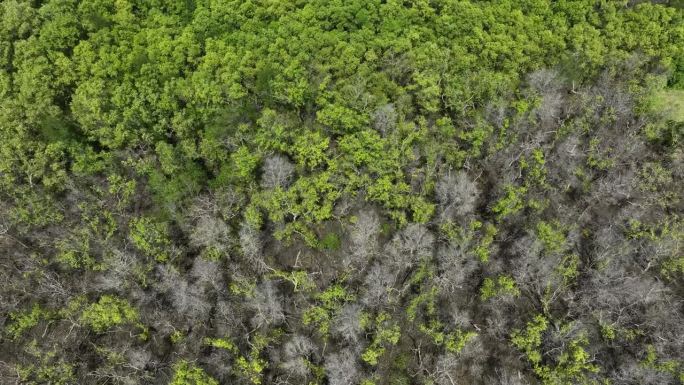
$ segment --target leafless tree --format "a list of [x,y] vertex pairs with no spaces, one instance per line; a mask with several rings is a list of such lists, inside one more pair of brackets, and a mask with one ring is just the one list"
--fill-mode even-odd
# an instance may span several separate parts
[[[617,328],[628,328],[638,324],[640,329],[662,334],[664,342],[673,338],[666,335],[670,332],[682,332],[681,324],[677,321],[681,321],[681,316],[670,311],[675,302],[670,291],[663,283],[651,278],[647,272],[636,275],[624,269],[619,261],[614,261],[606,269],[599,271],[594,270],[580,292],[580,300],[579,305],[583,307],[585,313],[591,314],[603,323],[611,325]],[[674,324],[674,329],[666,330],[672,319],[677,320]],[[681,340],[675,336],[673,341]]]
[[496,375],[488,377],[487,383],[495,385],[528,385],[529,383],[520,371],[514,372],[508,370],[502,369],[504,370],[497,370]]
[[137,371],[142,371],[152,360],[152,355],[150,351],[139,348],[132,348],[126,350],[126,357],[128,361],[129,366]]
[[548,182],[561,188],[567,190],[571,187],[578,189],[582,188],[582,181],[576,174],[576,170],[586,161],[586,154],[583,142],[579,136],[574,133],[558,141],[554,150],[549,152],[546,164]]
[[271,281],[264,281],[256,287],[253,297],[249,299],[251,307],[254,311],[254,315],[251,321],[252,327],[265,327],[279,324],[285,320],[285,315],[283,307],[283,300],[282,296],[279,292],[275,282]]
[[457,356],[451,353],[447,353],[440,356],[436,361],[434,371],[431,376],[437,385],[457,385],[459,377],[458,370],[459,366],[459,361]]
[[395,273],[386,265],[375,263],[369,269],[364,279],[361,291],[362,292],[361,299],[362,303],[369,307],[373,307],[382,306],[390,300],[393,288],[397,278]]
[[361,310],[361,306],[357,304],[345,304],[332,321],[332,326],[331,330],[334,336],[336,336],[348,342],[356,342],[359,338],[360,334],[362,330],[360,322]]
[[384,135],[393,130],[396,125],[398,116],[393,104],[387,104],[380,107],[375,110],[372,115],[373,124],[374,128]]
[[[51,271],[45,271],[39,279],[39,283],[36,289],[36,293],[47,296],[57,303],[65,303],[69,297],[73,294],[71,290],[59,275]],[[120,289],[121,285],[108,288],[111,289]],[[124,284],[121,280],[120,284]]]
[[168,265],[159,265],[157,269],[158,280],[156,286],[160,292],[165,293],[169,298],[175,310],[189,322],[193,322],[206,319],[211,306],[203,288],[198,285],[190,284],[185,278],[180,275],[176,269]]
[[353,267],[358,268],[366,264],[368,260],[374,256],[378,248],[378,235],[380,227],[380,221],[378,215],[373,211],[369,210],[360,212],[357,216],[356,222],[352,226],[350,233],[351,252],[343,261],[345,268]]
[[104,272],[96,277],[96,287],[103,291],[119,290],[126,287],[130,282],[134,269],[138,264],[134,255],[128,252],[118,250],[114,250],[105,258],[105,262],[108,266],[108,270]]
[[273,155],[265,158],[262,168],[261,186],[267,189],[278,188],[284,188],[288,186],[294,173],[294,166],[284,155]]
[[385,247],[385,253],[391,266],[399,271],[402,271],[413,266],[423,258],[430,257],[433,251],[434,237],[427,228],[426,226],[413,223],[396,233],[390,242]]
[[230,383],[234,382],[234,365],[230,357],[231,353],[223,349],[212,349],[210,354],[208,356],[202,357],[202,366],[210,370],[211,376],[219,382],[219,384]]
[[598,95],[602,101],[602,107],[608,110],[609,113],[613,115],[618,122],[627,120],[632,114],[633,106],[633,102],[632,98],[620,81],[615,78],[615,75],[606,70],[601,74],[599,78],[595,83],[591,90],[592,95]]
[[223,286],[223,279],[219,263],[200,257],[196,257],[193,262],[192,268],[190,272],[190,276],[195,279],[196,279],[195,284],[200,285],[204,285],[215,290],[220,290]]
[[531,73],[528,77],[529,84],[542,98],[542,104],[537,108],[536,113],[544,127],[549,128],[560,119],[561,110],[564,103],[563,81],[557,71],[549,69],[542,69]]
[[196,220],[205,217],[214,217],[229,221],[241,213],[245,203],[245,195],[231,188],[224,187],[198,196],[194,199],[192,204],[187,213],[191,219]]
[[590,199],[594,202],[599,202],[603,205],[616,205],[622,202],[628,201],[632,198],[635,185],[635,176],[634,171],[628,168],[622,168],[611,173],[606,177],[598,179],[593,186]]
[[283,360],[281,367],[291,374],[301,379],[307,377],[310,373],[310,369],[306,363],[316,351],[316,346],[308,337],[300,335],[294,335],[285,343],[282,350]]
[[463,241],[453,242],[440,246],[436,253],[439,269],[435,282],[440,289],[440,292],[447,296],[451,295],[457,290],[465,288],[468,279],[478,268],[477,258],[472,253],[473,244],[464,239]]
[[265,262],[262,252],[263,245],[260,231],[254,228],[245,222],[242,223],[239,233],[239,241],[243,256],[251,268],[261,272],[268,270],[268,267]]
[[440,220],[445,220],[461,218],[470,214],[475,210],[479,195],[479,191],[477,186],[468,175],[465,171],[460,171],[454,174],[449,174],[441,178],[436,187],[436,198],[440,205]]
[[361,374],[354,351],[349,348],[344,348],[341,351],[329,354],[325,358],[324,366],[327,376],[329,385],[345,385],[356,384],[360,378]]
[[599,266],[608,264],[619,260],[623,261],[631,259],[635,250],[633,245],[626,239],[621,229],[614,225],[602,226],[598,229],[594,231],[589,255],[591,259],[591,264]]
[[[619,368],[609,375],[615,382],[616,384],[633,385],[649,385],[672,384],[676,384],[677,383],[672,374],[652,368],[646,366],[639,362],[634,360],[631,360],[627,362],[622,362]],[[624,360],[628,359],[626,356]]]
[[203,217],[198,219],[190,234],[190,245],[197,248],[210,248],[224,252],[227,250],[231,242],[229,228],[223,220],[215,217]]
[[214,326],[217,334],[226,336],[247,333],[253,329],[249,324],[249,317],[243,317],[247,312],[251,317],[251,310],[247,304],[237,304],[222,298],[216,302],[212,323]]
[[511,272],[513,277],[523,291],[527,292],[531,297],[539,301],[546,296],[551,298],[551,302],[555,302],[562,293],[564,288],[562,276],[558,272],[558,267],[561,262],[561,257],[558,253],[552,254],[543,253],[543,246],[534,233],[529,233],[516,240],[513,245],[512,250],[517,256],[514,266]]
[[499,128],[503,126],[506,116],[506,108],[505,104],[499,101],[494,101],[486,103],[488,104],[485,107],[485,116],[490,123]]

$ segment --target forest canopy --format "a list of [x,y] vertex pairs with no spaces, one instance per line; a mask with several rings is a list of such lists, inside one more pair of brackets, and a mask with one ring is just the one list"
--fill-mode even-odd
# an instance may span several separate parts
[[0,384],[103,384],[215,385],[222,384],[437,385],[478,384],[511,385],[637,385],[684,384],[684,1],[614,0],[4,0],[0,10]]

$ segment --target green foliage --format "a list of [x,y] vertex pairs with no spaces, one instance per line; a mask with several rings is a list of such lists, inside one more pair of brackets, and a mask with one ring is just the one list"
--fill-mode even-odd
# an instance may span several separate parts
[[587,158],[587,166],[600,171],[604,171],[613,166],[613,162],[610,158],[610,152],[613,150],[610,148],[603,150],[600,147],[600,140],[597,138],[592,138],[590,141],[589,154]]
[[516,213],[524,208],[524,196],[527,192],[527,187],[522,186],[518,187],[509,184],[505,186],[506,195],[497,201],[492,208],[492,212],[496,214],[498,219],[500,220]]
[[376,366],[380,357],[384,354],[388,345],[397,345],[401,336],[401,330],[399,326],[396,322],[391,322],[391,316],[386,313],[382,312],[373,319],[368,315],[364,315],[361,321],[362,326],[368,331],[374,333],[373,339],[368,347],[362,353],[361,358],[367,363],[372,366]]
[[424,288],[419,294],[412,298],[406,310],[409,320],[414,321],[417,317],[420,306],[425,306],[426,315],[433,316],[436,310],[436,297],[438,292],[436,287],[433,287],[425,291]]
[[57,253],[55,259],[62,264],[72,269],[86,269],[96,271],[100,271],[105,269],[103,261],[95,254],[99,248],[113,237],[117,230],[117,223],[113,215],[110,211],[100,208],[88,203],[83,203],[78,206],[80,213],[80,225],[73,230],[69,237],[60,240],[56,242]]
[[[414,322],[418,321],[418,329],[429,337],[438,346],[443,346],[448,351],[454,353],[459,353],[471,339],[477,336],[477,332],[465,331],[457,328],[449,332],[446,326],[437,318],[438,314],[438,305],[437,301],[439,292],[436,286],[433,286],[434,273],[434,267],[428,259],[421,263],[419,268],[413,274],[410,280],[410,284],[414,287],[418,294],[411,298],[406,309],[408,320]],[[419,310],[423,310],[422,314]]]
[[239,376],[250,383],[255,384],[261,384],[263,372],[268,368],[268,361],[261,357],[262,353],[274,339],[280,335],[280,331],[276,330],[268,335],[256,334],[251,338],[250,345],[251,349],[247,355],[242,355],[237,345],[227,338],[216,338],[204,337],[203,344],[214,348],[228,351],[234,358],[234,369]]
[[81,176],[90,175],[96,175],[99,173],[106,171],[111,162],[113,157],[111,153],[102,151],[103,152],[97,152],[90,146],[75,146],[72,150],[73,156],[72,172],[77,175]]
[[416,321],[420,308],[425,307],[425,316],[434,316],[436,312],[436,301],[438,292],[437,288],[431,285],[431,281],[434,277],[434,267],[429,260],[423,260],[416,271],[415,269],[409,283],[415,287],[417,294],[409,302],[406,312],[410,321]]
[[548,363],[544,360],[540,349],[542,342],[543,334],[547,332],[549,325],[548,319],[539,313],[532,321],[528,322],[525,330],[515,330],[511,336],[513,345],[525,353],[535,372],[545,385],[570,385],[579,383],[584,384],[593,384],[598,382],[591,381],[587,376],[599,371],[599,367],[591,363],[591,355],[584,349],[589,342],[585,335],[581,335],[569,341],[553,363]]
[[415,198],[411,200],[410,205],[411,215],[412,221],[416,223],[427,223],[431,219],[434,214],[435,210],[435,205],[426,201],[421,198]]
[[96,333],[102,333],[114,327],[126,324],[136,324],[139,318],[138,311],[134,308],[125,300],[114,296],[104,295],[95,303],[86,306],[81,315],[80,319],[83,324],[89,327]]
[[32,359],[31,363],[25,365],[21,364],[16,367],[16,373],[22,384],[33,385],[43,384],[68,385],[75,383],[76,379],[75,374],[75,365],[67,362],[61,358],[58,350],[52,349],[45,351],[39,346],[36,340],[32,340],[26,347],[26,352]]
[[404,182],[391,175],[385,175],[372,182],[368,189],[368,198],[373,201],[378,202],[390,210],[390,216],[402,225],[407,223],[406,214],[401,209],[408,206],[408,199],[407,195],[410,190],[408,185]]
[[440,322],[436,320],[432,320],[427,324],[420,324],[420,330],[431,338],[434,343],[439,346],[443,346],[448,351],[454,353],[460,353],[462,350],[470,340],[478,336],[477,332],[459,330],[461,329],[456,329],[450,332],[445,331],[445,326]]
[[[490,247],[493,242],[495,237],[497,233],[497,229],[493,224],[487,223],[484,227],[484,233],[482,237],[477,245],[474,250],[475,254],[482,263],[486,263],[489,261],[490,253]],[[471,228],[476,229],[482,228],[482,224],[476,221],[471,224]]]
[[485,278],[480,289],[480,296],[481,300],[485,301],[494,297],[507,295],[515,297],[520,296],[520,291],[517,286],[514,279],[512,277],[504,275],[499,275],[495,280],[491,278]]
[[57,206],[55,200],[48,195],[40,195],[33,191],[21,189],[17,189],[18,196],[16,199],[16,206],[9,211],[9,218],[23,228],[38,228],[53,224],[58,224],[64,220],[64,214]]
[[169,385],[219,385],[218,381],[210,376],[201,368],[184,360],[181,360],[174,365],[173,369],[174,371],[172,379]]
[[546,179],[547,173],[545,166],[545,160],[543,151],[538,148],[533,150],[528,159],[521,158],[520,165],[521,170],[526,173],[526,185],[534,185],[542,187],[547,187]]
[[117,209],[122,210],[130,204],[136,189],[136,184],[135,180],[126,180],[124,177],[117,174],[108,175],[108,181],[109,185],[108,192],[115,197],[117,201],[116,205]]
[[245,222],[250,226],[255,229],[260,229],[263,223],[263,219],[261,213],[258,208],[254,205],[250,204],[245,210],[244,215]]
[[203,344],[216,348],[226,350],[232,353],[238,353],[238,348],[233,342],[226,338],[213,338],[207,337],[203,339]]
[[669,120],[680,122],[684,122],[684,89],[666,89],[661,91],[654,97],[653,106],[653,110],[659,113],[664,113]]
[[[276,223],[283,223],[284,227],[275,234],[279,239],[289,240],[295,234],[300,235],[309,246],[316,247],[318,243],[317,238],[309,226],[319,223],[332,217],[333,204],[340,194],[331,181],[332,176],[331,172],[323,172],[298,179],[288,190],[276,189],[270,192],[265,192],[257,198],[257,202],[268,214],[270,220]],[[257,218],[250,218],[250,222],[257,222]],[[254,212],[250,216],[256,216]]]
[[256,285],[255,281],[251,279],[241,278],[243,279],[237,278],[232,281],[228,286],[229,291],[234,295],[245,296],[245,297],[253,295]]
[[668,360],[659,358],[654,346],[650,344],[646,346],[646,356],[641,363],[644,367],[656,370],[657,371],[671,374],[681,380],[684,376],[684,362],[675,360]]
[[32,306],[31,310],[15,312],[9,313],[9,318],[11,322],[5,329],[6,333],[10,336],[11,339],[15,340],[22,336],[25,332],[38,325],[39,322],[43,319],[49,319],[53,313],[48,310],[44,309],[37,303]]
[[481,156],[483,147],[485,143],[492,135],[494,131],[492,126],[479,122],[473,129],[465,130],[459,133],[459,138],[465,142],[468,149],[468,155],[476,158]]
[[320,242],[320,246],[322,249],[331,251],[338,250],[341,246],[341,241],[339,237],[335,234],[333,233],[327,233]]
[[345,302],[353,300],[356,297],[352,294],[348,293],[346,288],[339,284],[333,284],[324,291],[319,293],[314,296],[317,304],[306,310],[303,314],[303,321],[304,325],[312,324],[316,326],[318,332],[324,337],[328,335],[330,327],[330,323],[333,317],[339,309]]
[[315,284],[307,272],[302,270],[286,272],[284,271],[276,270],[272,273],[274,277],[277,277],[283,279],[289,282],[293,285],[293,290],[296,292],[302,291],[307,292],[315,289]]
[[181,170],[171,175],[167,175],[156,170],[151,170],[147,172],[148,176],[148,185],[160,207],[169,210],[183,202],[185,198],[193,196],[199,192],[202,184],[201,181],[206,179],[206,176],[198,165],[192,162],[185,162]]
[[654,241],[659,239],[659,230],[656,226],[652,226],[645,224],[638,220],[634,219],[630,219],[626,230],[626,234],[629,238],[638,239],[646,239]]
[[353,134],[343,136],[338,143],[340,147],[348,157],[351,164],[358,167],[363,166],[369,167],[372,172],[378,172],[382,171],[383,163],[389,164],[392,160],[383,158],[382,153],[388,142],[380,136],[377,132],[369,130],[364,130]]
[[235,169],[235,173],[238,177],[246,180],[250,180],[253,176],[253,174],[259,163],[260,157],[248,148],[245,146],[241,146],[238,150],[231,155],[231,160],[233,164]]
[[306,131],[296,137],[295,141],[292,148],[292,156],[300,167],[312,170],[324,164],[328,159],[326,152],[329,146],[330,140],[317,131]]
[[[356,189],[365,187],[367,192],[366,200],[379,203],[387,209],[391,217],[401,225],[407,224],[408,218],[406,214],[410,214],[413,222],[425,223],[431,218],[434,212],[434,204],[427,201],[420,195],[411,194],[410,186],[406,182],[406,177],[401,170],[403,163],[414,155],[406,150],[422,135],[420,131],[407,132],[405,137],[382,138],[377,132],[366,130],[350,135],[340,138],[339,145],[344,155],[339,164],[340,171],[344,173],[346,180],[346,189],[351,192],[356,193]],[[393,145],[393,141],[400,141],[400,149]]]
[[331,128],[336,131],[347,132],[353,131],[368,123],[368,117],[360,114],[349,108],[339,105],[328,104],[324,106],[317,112],[316,117],[317,121],[326,126],[332,127]]
[[565,255],[557,268],[557,273],[562,277],[564,285],[568,285],[575,281],[575,280],[579,275],[579,267],[581,263],[580,257],[575,254]]
[[539,240],[543,245],[546,252],[551,253],[562,251],[565,247],[566,239],[563,228],[558,223],[550,223],[543,221],[537,223],[535,232]]
[[599,372],[599,367],[591,363],[593,358],[584,348],[589,342],[586,336],[581,336],[570,341],[567,347],[559,357],[556,365],[552,367],[546,366],[541,366],[534,369],[542,379],[543,383],[553,385],[559,384],[568,385],[580,383],[593,383],[588,380],[587,374]]
[[615,339],[616,337],[616,332],[615,328],[611,325],[601,323],[600,328],[601,336],[606,340],[610,341]]
[[81,313],[83,309],[88,303],[87,297],[83,295],[79,295],[72,298],[68,301],[68,303],[57,311],[57,314],[59,317],[73,319],[77,318]]
[[140,217],[131,221],[129,235],[134,245],[142,252],[159,262],[163,262],[167,261],[170,255],[168,250],[171,244],[169,237],[169,231],[166,223],[156,221],[150,217]]
[[[456,224],[451,221],[446,221],[441,223],[439,227],[440,236],[444,237],[446,239],[451,240],[462,239],[466,238],[466,231],[460,226]],[[478,222],[480,225],[482,223]]]
[[532,321],[528,322],[525,330],[515,330],[511,336],[513,345],[517,348],[525,353],[528,359],[532,364],[537,365],[541,362],[542,356],[538,349],[541,345],[542,339],[542,333],[545,332],[549,325],[547,318],[540,314],[539,314],[534,317]]
[[268,367],[268,363],[266,360],[259,358],[252,358],[251,360],[244,357],[239,357],[236,361],[237,369],[238,367],[239,372],[253,384],[261,384],[261,373]]
[[644,126],[643,131],[646,138],[653,144],[658,144],[667,147],[676,148],[679,143],[681,143],[684,137],[684,123],[677,121],[665,121],[667,122],[651,123]]
[[674,280],[678,277],[684,276],[684,256],[679,257],[674,256],[667,259],[662,263],[661,268],[661,273],[666,279]]
[[[654,162],[647,162],[643,167],[639,174],[639,189],[648,194],[651,200],[664,207],[668,207],[677,203],[681,198],[677,193],[668,191],[668,187],[674,182],[672,172],[661,164]],[[664,191],[664,193],[659,192]]]
[[161,169],[164,174],[171,175],[179,171],[180,167],[177,164],[177,160],[175,155],[173,146],[165,142],[158,142],[156,145],[155,150],[159,164]]
[[170,340],[173,344],[177,344],[183,341],[186,336],[183,332],[179,330],[175,330],[174,332],[170,334],[169,338]]
[[261,357],[263,350],[279,335],[279,331],[276,330],[274,335],[270,336],[258,334],[254,336],[250,342],[251,349],[247,356],[242,355],[238,356],[235,361],[235,365],[241,377],[256,385],[261,384],[263,372],[268,368],[268,361]]

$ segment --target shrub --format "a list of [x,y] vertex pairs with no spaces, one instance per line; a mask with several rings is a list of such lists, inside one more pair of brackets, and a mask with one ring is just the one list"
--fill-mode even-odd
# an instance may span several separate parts
[[139,318],[137,310],[130,305],[126,300],[113,296],[105,295],[100,298],[98,302],[88,305],[83,311],[80,318],[83,323],[97,333],[102,333],[114,327],[129,323],[137,323]]
[[171,381],[169,385],[219,385],[218,381],[210,376],[202,369],[184,360],[182,360],[173,365],[174,373]]

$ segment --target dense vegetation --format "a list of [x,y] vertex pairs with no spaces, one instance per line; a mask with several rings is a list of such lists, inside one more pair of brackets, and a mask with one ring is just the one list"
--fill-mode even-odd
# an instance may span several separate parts
[[682,1],[555,0],[4,0],[0,12],[0,384],[151,384],[194,385],[243,384],[398,385],[519,384],[682,384],[684,380],[684,13]]

